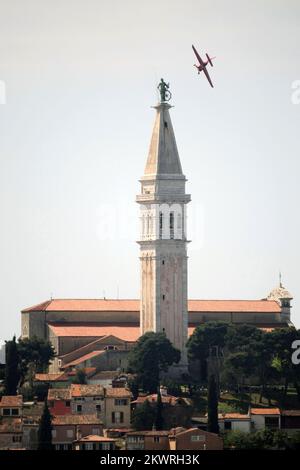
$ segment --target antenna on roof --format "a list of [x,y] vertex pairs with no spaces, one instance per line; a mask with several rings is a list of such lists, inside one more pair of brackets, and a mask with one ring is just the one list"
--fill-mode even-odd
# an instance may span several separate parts
[[117,300],[119,300],[119,285],[117,285]]
[[282,274],[280,269],[279,274],[279,286],[282,287]]
[[106,300],[105,291],[104,289],[103,292],[103,299]]
[[50,296],[50,300],[53,300],[53,293],[51,291]]

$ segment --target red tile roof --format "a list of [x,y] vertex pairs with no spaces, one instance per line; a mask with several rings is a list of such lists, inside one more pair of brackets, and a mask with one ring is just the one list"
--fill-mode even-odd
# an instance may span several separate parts
[[104,353],[106,351],[102,350],[97,350],[99,351],[93,351],[82,356],[66,364],[61,368],[64,369],[65,369],[69,367],[77,365],[92,358],[100,355]]
[[235,420],[233,419],[240,420],[250,420],[250,418],[249,414],[231,413],[225,413],[221,414],[221,412],[218,416],[219,421],[220,420],[226,419]]
[[22,433],[22,422],[21,418],[14,418],[10,417],[8,418],[2,418],[0,424],[0,434],[15,433]]
[[127,389],[123,387],[115,387],[113,388],[107,388],[105,389],[105,393],[106,397],[111,398],[130,398],[132,397],[132,393]]
[[72,384],[71,387],[71,396],[74,397],[87,397],[100,396],[104,396],[104,390],[102,386],[97,384],[90,385],[82,384]]
[[99,424],[97,425],[103,424],[97,415],[90,414],[86,414],[76,415],[68,414],[66,415],[60,415],[54,416],[52,420],[52,424],[55,426],[62,425],[75,425],[84,424],[88,425],[89,424]]
[[3,395],[0,402],[0,407],[21,407],[23,403],[23,399],[22,395],[10,396]]
[[56,374],[52,373],[39,373],[35,374],[35,380],[38,381],[52,382],[53,381],[68,381],[68,379],[64,374],[60,373]]
[[71,399],[71,393],[70,388],[52,388],[48,390],[48,400],[52,401],[53,400],[67,400],[67,401]]
[[297,410],[282,410],[281,412],[282,416],[296,416],[296,417],[300,416],[300,411],[299,409]]
[[109,324],[95,325],[86,324],[85,326],[73,324],[64,324],[63,326],[59,324],[49,324],[50,329],[56,336],[63,337],[73,336],[74,337],[100,337],[110,335],[112,335],[125,341],[133,342],[137,340],[140,335],[140,330],[139,326],[134,326],[125,324],[117,325],[114,324],[110,325]]
[[251,408],[251,414],[256,415],[280,415],[280,409],[278,408]]
[[97,435],[89,435],[84,437],[83,437],[74,442],[116,442],[116,439],[106,437]]
[[[177,397],[170,395],[161,395],[161,399],[163,404],[167,404],[173,406],[177,405],[182,403],[188,406],[191,406],[191,403],[189,399],[181,397]],[[150,394],[152,395],[143,396],[139,396],[136,400],[131,403],[135,404],[141,404],[147,401],[150,403],[156,403],[158,395],[156,394]]]
[[[138,312],[140,307],[140,301],[135,299],[122,299],[118,300],[114,299],[53,299],[22,310],[22,313],[38,311],[96,311]],[[198,300],[194,299],[188,301],[188,309],[190,313],[199,312],[207,313],[212,312],[239,312],[272,313],[281,311],[279,304],[273,300]]]

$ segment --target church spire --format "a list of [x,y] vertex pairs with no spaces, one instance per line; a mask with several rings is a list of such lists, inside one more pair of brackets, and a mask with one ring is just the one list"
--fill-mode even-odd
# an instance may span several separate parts
[[172,106],[167,103],[171,98],[171,94],[169,90],[169,85],[167,84],[162,79],[158,87],[160,94],[160,101],[158,105],[154,107],[157,112],[151,139],[150,147],[144,174],[147,175],[152,175],[155,177],[162,175],[182,175],[182,170],[177,147],[173,128],[169,112],[170,107]]

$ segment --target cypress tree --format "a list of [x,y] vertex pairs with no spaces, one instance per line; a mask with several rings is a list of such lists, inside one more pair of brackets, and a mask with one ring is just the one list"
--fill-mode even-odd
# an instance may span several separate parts
[[161,396],[160,390],[159,389],[157,396],[156,414],[156,418],[155,423],[156,430],[162,430],[163,428],[164,423],[162,411],[163,411],[162,397]]
[[52,444],[52,431],[51,416],[46,400],[45,402],[44,409],[41,418],[38,431],[38,450],[51,450],[53,449]]
[[216,383],[214,375],[210,375],[209,379],[208,388],[208,424],[207,428],[209,432],[218,433],[219,433],[218,418],[218,396]]
[[16,340],[15,335],[11,341],[6,341],[6,354],[5,377],[4,383],[5,387],[5,395],[16,395],[20,377],[19,368],[19,358]]

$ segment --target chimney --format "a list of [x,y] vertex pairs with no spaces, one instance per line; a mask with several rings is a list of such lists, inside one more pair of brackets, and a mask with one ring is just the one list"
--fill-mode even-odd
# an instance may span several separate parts
[[80,427],[81,426],[77,426],[76,431],[76,440],[80,440],[82,437],[82,433]]

